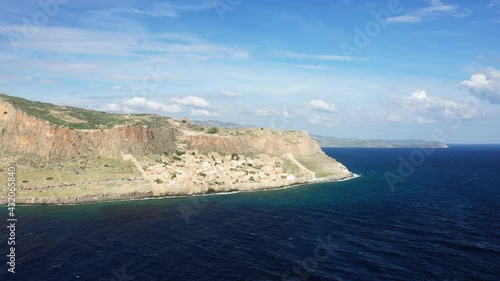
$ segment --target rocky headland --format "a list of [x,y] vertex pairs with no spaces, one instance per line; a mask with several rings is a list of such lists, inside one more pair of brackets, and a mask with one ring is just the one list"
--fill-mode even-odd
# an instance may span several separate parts
[[[0,167],[0,180],[7,182],[7,165],[11,163],[16,165],[17,204],[71,204],[153,197],[194,195],[235,191],[248,191],[277,188],[298,184],[345,179],[354,176],[345,166],[324,154],[317,142],[304,131],[283,131],[265,128],[226,128],[208,127],[195,124],[186,119],[178,120],[163,116],[139,114],[135,115],[115,114],[38,102],[0,94],[0,156],[4,167]],[[0,203],[6,203],[7,188],[3,187],[0,196]]]

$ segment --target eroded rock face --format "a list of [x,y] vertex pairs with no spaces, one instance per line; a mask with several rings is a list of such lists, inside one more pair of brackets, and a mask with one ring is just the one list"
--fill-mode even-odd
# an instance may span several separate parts
[[31,153],[46,159],[66,158],[80,156],[121,157],[121,152],[135,154],[159,153],[175,149],[175,144],[179,131],[171,126],[157,127],[122,125],[110,129],[96,130],[75,130],[70,128],[53,126],[47,121],[38,119],[16,109],[10,104],[0,100],[0,150],[1,154]]
[[[253,190],[275,188],[304,183],[344,179],[354,176],[345,166],[325,154],[317,143],[304,131],[282,131],[262,128],[238,129],[219,129],[218,133],[210,134],[208,128],[189,126],[188,122],[180,122],[162,117],[155,119],[155,126],[133,125],[117,125],[108,129],[74,129],[63,126],[57,126],[49,122],[53,116],[47,115],[37,118],[28,114],[0,98],[0,157],[6,160],[11,155],[18,159],[28,158],[27,163],[19,163],[38,171],[39,167],[34,164],[37,160],[58,163],[62,160],[71,161],[72,157],[97,157],[122,159],[126,161],[133,159],[137,162],[136,169],[141,171],[144,166],[146,171],[140,172],[145,181],[129,183],[124,179],[108,186],[106,179],[98,178],[89,183],[68,182],[64,180],[61,188],[68,192],[57,191],[63,195],[51,196],[48,188],[41,187],[35,192],[19,189],[21,201],[27,204],[49,204],[94,202],[155,196],[204,194],[208,192],[224,192],[236,190]],[[147,155],[144,159],[156,158],[152,164],[147,159],[140,163],[132,156]],[[39,117],[26,100],[23,109]],[[7,199],[0,194],[0,203]],[[29,196],[22,196],[23,192],[28,192]],[[119,124],[134,124],[127,121]],[[111,126],[116,123],[102,124]],[[86,123],[97,119],[88,119]],[[78,177],[71,174],[73,180]]]
[[260,153],[275,156],[281,156],[287,153],[291,153],[296,156],[311,155],[323,152],[317,142],[311,139],[307,132],[299,131],[285,131],[265,130],[255,129],[250,132],[239,135],[222,136],[216,135],[195,135],[189,137],[189,148],[203,151],[212,152],[237,153],[241,154],[250,153]]

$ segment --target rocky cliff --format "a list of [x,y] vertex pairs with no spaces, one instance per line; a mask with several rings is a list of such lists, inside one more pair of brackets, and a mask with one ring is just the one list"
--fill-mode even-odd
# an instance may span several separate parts
[[[24,168],[23,180],[19,185],[21,190],[26,190],[24,202],[53,202],[58,203],[85,198],[101,198],[96,200],[123,198],[127,196],[119,193],[134,194],[144,194],[157,196],[191,194],[241,189],[248,190],[276,187],[315,181],[344,179],[353,176],[346,167],[324,154],[317,142],[304,131],[282,131],[264,128],[218,129],[200,126],[185,120],[177,121],[170,118],[153,115],[120,115],[36,102],[0,94],[0,156],[5,161],[13,161]],[[126,189],[116,182],[128,179],[132,176],[141,176],[137,186],[128,184]],[[104,190],[94,187],[100,184],[107,186],[106,192],[114,191],[107,195],[101,194]],[[126,161],[134,159],[134,166],[115,161]],[[118,166],[119,170],[108,170]],[[101,159],[111,159],[105,163]],[[79,195],[74,197],[75,190]]]
[[130,125],[117,125],[110,129],[78,129],[52,124],[47,120],[43,120],[29,115],[25,112],[16,108],[11,104],[0,98],[0,152],[4,154],[29,153],[47,159],[69,158],[73,157],[86,156],[119,157],[121,152],[136,154],[159,153],[174,149],[176,140],[179,130],[170,126],[166,122],[164,127],[150,127],[143,125],[138,126]]

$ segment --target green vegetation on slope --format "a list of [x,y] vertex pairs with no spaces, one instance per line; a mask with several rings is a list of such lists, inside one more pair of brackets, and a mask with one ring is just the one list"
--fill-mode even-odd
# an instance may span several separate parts
[[142,125],[156,127],[167,125],[168,117],[158,116],[159,115],[139,114],[128,115],[124,114],[112,114],[98,111],[90,110],[67,106],[60,106],[48,103],[27,100],[22,98],[5,95],[0,93],[0,98],[9,103],[17,110],[20,110],[31,116],[48,121],[52,124],[58,126],[63,126],[75,129],[108,129],[118,125]]

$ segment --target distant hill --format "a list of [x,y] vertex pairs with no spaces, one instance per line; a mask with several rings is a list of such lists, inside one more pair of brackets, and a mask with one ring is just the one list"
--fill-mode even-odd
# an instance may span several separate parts
[[448,146],[443,143],[435,141],[421,140],[410,139],[402,140],[372,139],[343,138],[333,137],[327,137],[316,135],[312,135],[311,137],[316,140],[317,140],[321,147],[356,147],[379,148],[410,148],[417,147],[440,148],[447,148]]

